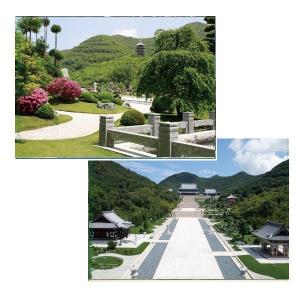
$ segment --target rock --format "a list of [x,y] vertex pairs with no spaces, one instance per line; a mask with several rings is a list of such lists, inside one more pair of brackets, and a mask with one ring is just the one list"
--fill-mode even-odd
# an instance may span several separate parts
[[97,103],[97,107],[100,108],[111,110],[114,110],[115,108],[115,104],[113,103],[101,103],[99,100]]
[[123,102],[122,106],[126,108],[130,108],[131,107],[129,103],[127,102]]

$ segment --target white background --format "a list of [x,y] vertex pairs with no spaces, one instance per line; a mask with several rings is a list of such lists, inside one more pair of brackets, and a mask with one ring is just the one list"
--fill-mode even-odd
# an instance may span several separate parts
[[[299,1],[254,0],[248,1],[199,1],[107,1],[22,1],[12,1],[2,1],[1,9],[0,96],[0,168],[1,172],[0,247],[0,299],[134,299],[193,298],[228,299],[243,298],[274,299],[287,298],[296,292],[299,275],[296,271],[299,260],[299,235],[293,234],[298,231],[299,200],[295,193],[299,178],[296,171],[299,166],[299,150],[297,123],[299,129],[299,35]],[[87,282],[87,193],[88,189],[87,174],[87,160],[14,160],[14,19],[15,15],[161,15],[217,15],[217,109],[218,137],[239,138],[261,137],[290,138],[290,216],[291,240],[290,281],[150,281],[146,282],[128,281],[101,281]]]

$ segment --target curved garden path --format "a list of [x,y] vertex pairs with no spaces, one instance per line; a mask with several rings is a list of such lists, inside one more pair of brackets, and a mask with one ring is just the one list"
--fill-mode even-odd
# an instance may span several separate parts
[[[72,120],[61,124],[30,130],[19,132],[15,134],[15,139],[30,140],[59,140],[71,138],[76,138],[86,136],[91,134],[95,132],[99,129],[99,114],[78,113],[62,111],[56,111],[60,114],[63,114],[71,116]],[[140,111],[143,113],[146,113],[150,111],[150,107],[149,103],[130,103],[131,107]],[[122,113],[117,114],[111,114],[114,118],[115,121],[121,118]]]

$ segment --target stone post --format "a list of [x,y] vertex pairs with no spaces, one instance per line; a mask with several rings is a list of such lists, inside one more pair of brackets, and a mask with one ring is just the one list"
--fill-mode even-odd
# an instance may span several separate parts
[[153,125],[152,130],[152,136],[158,136],[159,129],[160,115],[161,114],[153,113],[149,113],[148,116],[148,123],[151,125]]
[[160,157],[171,157],[172,155],[172,149],[171,151],[172,145],[172,140],[176,140],[178,137],[178,128],[176,123],[164,122],[160,122],[159,125],[158,143],[158,147],[157,156]]
[[215,120],[214,121],[213,130],[215,130],[216,126],[216,113],[214,110],[213,112],[209,112],[209,119]]
[[194,133],[194,121],[193,112],[183,112],[183,122],[184,120],[187,124],[186,131],[184,132],[188,134],[190,133]]
[[104,115],[100,115],[99,130],[99,145],[104,146],[113,146],[112,142],[108,144],[108,140],[107,135],[108,129],[113,128],[114,126],[114,121],[113,116]]

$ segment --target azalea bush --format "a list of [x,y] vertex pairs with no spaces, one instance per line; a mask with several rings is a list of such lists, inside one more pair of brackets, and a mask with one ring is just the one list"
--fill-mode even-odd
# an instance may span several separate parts
[[73,101],[78,97],[79,97],[81,93],[81,89],[80,84],[67,78],[62,77],[56,79],[51,83],[48,85],[47,90],[51,95],[60,99],[61,100]]
[[32,115],[36,112],[37,109],[48,101],[48,95],[46,91],[41,88],[37,88],[32,91],[30,95],[19,97],[18,102],[19,107],[20,111],[21,114]]

